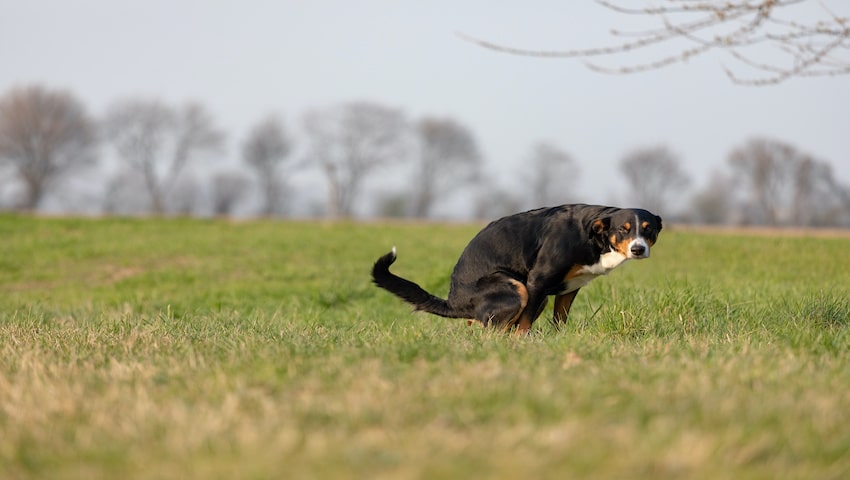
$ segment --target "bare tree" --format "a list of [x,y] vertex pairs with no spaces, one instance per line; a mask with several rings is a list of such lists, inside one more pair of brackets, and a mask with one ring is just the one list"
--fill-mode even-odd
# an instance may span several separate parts
[[503,189],[496,185],[495,182],[486,182],[487,188],[480,189],[475,199],[473,216],[478,219],[485,219],[490,220],[515,213],[520,212],[523,208],[523,201],[514,194],[514,192]]
[[350,217],[353,212],[353,206],[365,178],[377,168],[395,161],[402,161],[406,155],[407,145],[407,124],[401,111],[371,103],[357,102],[343,105],[323,111],[315,110],[307,112],[304,117],[304,124],[308,139],[307,161],[319,165],[328,181],[328,212],[331,217]]
[[410,204],[411,197],[407,192],[396,191],[392,192],[382,192],[377,195],[376,202],[378,215],[382,218],[401,218],[408,217],[411,211]]
[[419,149],[414,184],[413,216],[421,218],[428,216],[435,202],[447,192],[459,184],[475,180],[478,176],[481,160],[481,155],[475,137],[468,128],[451,119],[426,117],[420,120],[415,127],[419,142]]
[[40,86],[14,88],[0,99],[0,165],[7,164],[12,168],[26,189],[21,207],[27,210],[34,210],[38,207],[51,183],[60,180],[62,176],[78,168],[95,163],[96,136],[94,124],[83,105],[67,91],[52,91]]
[[728,161],[748,198],[745,202],[746,222],[773,225],[834,225],[842,222],[849,207],[847,189],[836,182],[830,165],[801,152],[792,146],[776,140],[757,138],[730,152]]
[[[514,48],[460,35],[465,39],[487,48],[511,54],[542,57],[569,57],[586,58],[626,54],[638,50],[648,50],[660,45],[671,47],[675,53],[659,52],[653,61],[607,68],[587,61],[589,67],[599,72],[625,74],[657,69],[715,51],[726,52],[739,70],[740,66],[760,73],[756,76],[744,79],[731,68],[725,68],[727,75],[736,83],[752,85],[775,84],[790,78],[850,74],[850,18],[832,12],[823,1],[801,0],[662,0],[638,6],[632,1],[595,0],[598,4],[615,12],[655,20],[658,26],[637,32],[610,31],[618,39],[611,45],[596,48],[559,50],[533,50]],[[819,18],[810,18],[800,9],[816,3],[820,10]],[[764,57],[779,59],[771,63],[764,63]],[[834,7],[847,8],[841,2],[835,1]]]
[[661,146],[648,148],[637,149],[627,154],[622,160],[620,166],[627,182],[631,188],[633,199],[640,207],[655,212],[661,212],[669,210],[669,198],[672,194],[685,188],[690,182],[688,175],[681,169],[681,160],[666,147]]
[[262,214],[268,216],[274,214],[279,210],[283,192],[283,182],[279,175],[281,166],[291,152],[291,141],[287,134],[283,124],[278,118],[270,116],[259,123],[252,129],[242,146],[242,158],[256,173],[260,184],[263,198]]
[[791,193],[791,178],[796,160],[796,151],[789,145],[778,142],[761,139],[753,139],[743,146],[732,151],[728,160],[733,170],[742,181],[750,196],[746,209],[749,222],[763,224],[775,225],[779,223],[783,206],[783,197]]
[[190,171],[189,174],[180,175],[178,179],[170,190],[166,202],[166,211],[182,216],[189,217],[194,215],[199,211],[199,207],[203,201],[202,197],[204,192],[199,180]]
[[138,214],[149,211],[149,202],[144,201],[146,190],[139,177],[135,173],[128,170],[124,170],[115,175],[107,181],[105,190],[103,194],[102,205],[103,212],[108,215],[121,214]]
[[166,199],[173,189],[182,170],[196,156],[217,151],[223,143],[223,133],[216,128],[210,114],[199,104],[190,103],[179,109],[175,109],[157,100],[135,99],[117,102],[109,110],[104,121],[104,129],[108,138],[114,146],[119,157],[126,162],[128,167],[142,178],[150,200],[151,213],[162,214],[166,212]]
[[722,224],[742,220],[734,217],[736,200],[734,190],[734,182],[728,177],[716,171],[704,189],[694,195],[691,201],[690,214],[690,220],[697,223],[706,224]]
[[212,194],[213,210],[215,215],[222,216],[231,215],[235,207],[244,196],[250,184],[250,180],[238,172],[233,172],[221,172],[215,175],[212,180]]
[[563,150],[548,142],[539,142],[534,145],[522,171],[521,177],[531,188],[531,207],[538,207],[555,205],[565,203],[570,197],[570,189],[574,186],[579,175],[579,168],[572,156]]

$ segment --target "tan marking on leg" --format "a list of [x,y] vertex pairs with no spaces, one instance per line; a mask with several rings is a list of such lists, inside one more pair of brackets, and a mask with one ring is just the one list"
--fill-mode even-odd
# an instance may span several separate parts
[[521,307],[521,311],[526,307],[528,299],[528,291],[525,285],[521,282],[511,278],[510,283],[514,284],[520,297]]
[[515,336],[521,336],[527,334],[531,327],[531,321],[528,315],[524,311],[516,323],[517,327],[515,331]]
[[[506,333],[516,326],[521,329],[520,321],[526,309],[528,298],[528,292],[526,286],[521,282],[515,279],[510,279],[509,282],[515,286],[520,299],[520,307],[513,318],[505,324],[504,329]],[[526,329],[526,330],[530,327],[530,323]]]
[[567,318],[573,302],[579,290],[574,290],[574,291],[559,295],[555,297],[553,317],[553,323],[558,324],[565,322]]

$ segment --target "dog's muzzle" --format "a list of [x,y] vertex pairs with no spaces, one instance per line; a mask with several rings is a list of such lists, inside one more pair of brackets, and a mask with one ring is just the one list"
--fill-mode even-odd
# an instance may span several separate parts
[[649,246],[643,238],[638,238],[629,243],[629,258],[639,259],[644,258],[649,258],[650,250]]

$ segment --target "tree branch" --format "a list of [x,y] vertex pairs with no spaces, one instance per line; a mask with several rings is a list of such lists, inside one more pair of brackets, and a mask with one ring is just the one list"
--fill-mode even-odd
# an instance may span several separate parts
[[[617,13],[657,18],[662,27],[639,32],[623,32],[612,28],[611,34],[626,41],[613,45],[592,48],[559,50],[542,50],[518,48],[492,42],[458,32],[459,38],[484,48],[513,55],[548,58],[583,58],[624,54],[677,40],[687,41],[696,46],[684,47],[674,54],[665,54],[653,61],[617,67],[608,67],[585,61],[587,67],[597,72],[619,74],[630,74],[661,68],[705,54],[712,50],[725,51],[739,64],[771,74],[762,78],[744,79],[724,65],[724,69],[733,82],[744,85],[762,85],[779,83],[792,77],[839,75],[850,73],[850,60],[840,57],[838,53],[850,51],[850,20],[839,16],[821,5],[827,16],[810,24],[775,17],[780,8],[803,3],[807,0],[747,0],[721,1],[699,0],[667,0],[668,6],[637,8],[624,7],[609,0],[595,0],[599,5]],[[785,67],[754,61],[744,50],[759,44],[768,44],[770,48],[783,52],[793,58],[793,66]]]

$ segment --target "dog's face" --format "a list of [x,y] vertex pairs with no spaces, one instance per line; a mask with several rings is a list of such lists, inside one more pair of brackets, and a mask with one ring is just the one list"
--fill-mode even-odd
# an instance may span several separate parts
[[655,243],[662,228],[662,218],[647,211],[640,209],[622,209],[611,215],[593,221],[592,228],[602,246],[610,251],[619,253],[626,259],[639,259],[648,258],[650,254],[650,249]]

